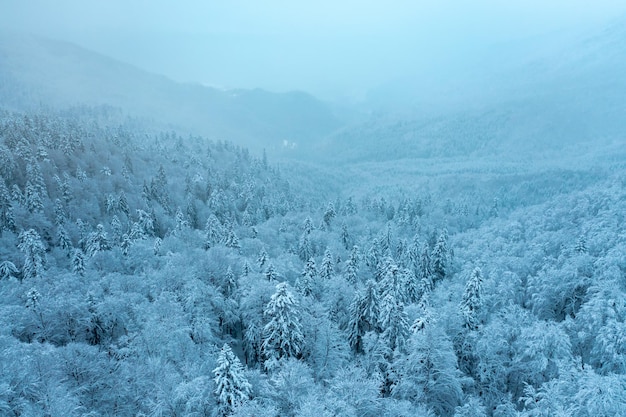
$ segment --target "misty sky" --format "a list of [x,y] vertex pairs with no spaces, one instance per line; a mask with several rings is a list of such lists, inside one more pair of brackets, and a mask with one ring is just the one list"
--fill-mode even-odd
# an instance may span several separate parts
[[227,88],[245,88],[260,87],[275,91],[301,89],[329,98],[358,96],[368,89],[399,77],[411,76],[450,62],[460,63],[475,51],[488,45],[521,39],[574,27],[597,24],[626,14],[626,3],[622,0],[509,0],[419,0],[357,1],[321,0],[306,2],[271,0],[258,1],[150,0],[56,0],[1,0],[0,5],[0,28],[30,32],[69,41],[180,81],[189,81]]

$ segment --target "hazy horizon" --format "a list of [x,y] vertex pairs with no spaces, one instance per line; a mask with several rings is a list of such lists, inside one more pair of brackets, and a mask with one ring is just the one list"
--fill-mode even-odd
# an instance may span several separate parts
[[88,4],[75,0],[66,0],[52,4],[41,0],[26,3],[8,0],[0,8],[0,25],[7,30],[31,33],[70,42],[182,82],[194,82],[222,88],[261,88],[277,92],[295,90],[306,91],[325,99],[361,99],[369,91],[394,80],[428,74],[438,74],[445,69],[454,72],[471,63],[471,56],[493,45],[504,44],[551,33],[604,24],[626,13],[626,5],[618,1],[608,0],[588,6],[585,1],[529,2],[500,3],[492,0],[482,0],[471,5],[429,1],[421,2],[397,1],[385,6],[374,2],[359,3],[351,1],[338,4],[328,1],[296,6],[276,0],[261,5],[247,2],[233,2],[219,5],[187,0],[175,7],[163,1],[126,3],[119,0],[98,4]]

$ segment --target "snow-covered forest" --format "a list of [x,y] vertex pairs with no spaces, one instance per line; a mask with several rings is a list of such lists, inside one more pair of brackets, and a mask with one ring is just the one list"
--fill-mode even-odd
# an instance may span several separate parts
[[[453,417],[626,416],[626,135],[623,96],[589,83],[595,73],[612,74],[612,88],[625,92],[611,60],[581,72],[539,96],[530,94],[504,100],[433,115],[338,111],[309,95],[250,91],[226,92],[171,82],[77,48],[41,40],[0,36],[0,415],[10,417],[110,417],[114,416],[239,417]],[[590,51],[626,34],[613,29],[584,44]],[[59,79],[72,70],[72,91]],[[45,55],[47,75],[34,71]]]

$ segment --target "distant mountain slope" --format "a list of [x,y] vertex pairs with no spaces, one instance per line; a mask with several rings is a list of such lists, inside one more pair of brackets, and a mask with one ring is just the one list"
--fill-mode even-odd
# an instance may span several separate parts
[[[404,88],[405,109],[393,115],[383,112],[364,122],[340,130],[325,140],[318,150],[322,154],[349,161],[386,160],[409,157],[434,157],[504,155],[517,158],[521,155],[529,156],[544,151],[562,150],[568,147],[605,142],[626,141],[626,48],[626,19],[596,33],[547,42],[543,45],[535,39],[530,48],[526,45],[514,45],[503,55],[495,52],[481,61],[473,79],[461,70],[442,69],[450,85],[446,86],[444,80],[430,90],[420,91],[408,81]],[[404,98],[390,87],[389,95],[401,104]],[[416,107],[411,107],[407,97],[412,95]]]
[[211,138],[233,140],[256,149],[282,146],[283,142],[303,143],[325,135],[340,126],[340,122],[326,104],[305,93],[297,92],[277,94],[261,90],[224,91],[199,85],[181,84],[81,48],[73,44],[26,36],[4,35],[0,37],[0,104],[19,110],[40,106],[104,105],[119,107],[131,114],[156,121],[163,127],[182,127]]

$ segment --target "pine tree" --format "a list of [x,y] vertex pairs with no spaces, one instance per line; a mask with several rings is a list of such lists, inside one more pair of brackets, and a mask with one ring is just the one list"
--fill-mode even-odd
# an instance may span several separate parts
[[265,274],[266,279],[270,282],[276,282],[278,277],[277,273],[276,273],[274,265],[270,262],[269,261]]
[[15,278],[19,272],[19,271],[13,262],[6,260],[0,263],[0,280]]
[[367,280],[364,293],[357,292],[351,305],[349,311],[348,334],[348,340],[350,345],[356,353],[361,352],[363,347],[362,343],[362,339],[365,334],[370,331],[377,331],[379,328],[378,324],[380,315],[378,294],[375,281],[371,280]]
[[239,239],[235,232],[233,224],[229,222],[225,239],[225,246],[230,248],[239,249],[240,247]]
[[302,295],[306,297],[311,295],[313,291],[313,286],[316,279],[317,273],[315,263],[312,257],[306,264],[303,271],[300,276],[296,281],[296,288]]
[[45,264],[45,248],[38,233],[33,229],[29,229],[29,230],[21,232],[18,237],[19,241],[18,248],[23,252],[25,256],[23,270],[23,278],[28,279],[32,279],[42,275]]
[[243,277],[247,277],[249,274],[251,270],[251,268],[247,260],[244,260],[244,261],[241,272],[241,276]]
[[265,249],[266,248],[262,248],[258,258],[257,257],[257,262],[259,266],[259,269],[262,270],[267,262],[268,260],[268,255]]
[[334,273],[334,264],[332,255],[329,249],[327,248],[324,255],[320,271],[320,277],[323,281],[330,280]]
[[430,251],[428,244],[424,243],[422,247],[420,256],[418,273],[416,277],[420,284],[420,287],[426,288],[430,291],[434,286],[431,268]]
[[238,406],[250,398],[252,387],[245,376],[244,368],[239,360],[232,351],[228,344],[225,343],[221,350],[217,360],[217,367],[213,370],[214,380],[216,387],[215,392],[220,410],[223,416],[229,415]]
[[160,237],[156,237],[154,243],[153,248],[153,252],[155,256],[159,256],[160,254],[163,241],[162,240]]
[[300,259],[305,262],[309,259],[314,255],[310,240],[308,235],[305,231],[302,235],[299,241],[298,250],[298,254]]
[[305,234],[309,235],[314,228],[314,227],[312,219],[310,217],[306,217],[306,218],[303,224],[303,230]]
[[73,253],[71,261],[72,267],[72,272],[77,275],[83,276],[85,271],[85,261],[83,252],[79,249],[75,249]]
[[344,247],[347,251],[350,247],[350,239],[351,241],[348,231],[346,223],[342,223],[341,230],[341,240]]
[[266,362],[266,367],[271,367],[275,361],[285,358],[293,357],[299,358],[302,352],[304,345],[304,336],[302,332],[299,313],[297,309],[297,303],[294,297],[287,287],[287,283],[280,283],[276,285],[276,291],[272,296],[264,311],[264,315],[268,318],[268,323],[264,326],[263,340],[261,348],[263,356]]
[[346,265],[346,280],[352,284],[356,284],[358,277],[359,265],[358,267],[359,257],[358,246],[353,246],[351,253]]
[[575,251],[580,254],[588,253],[587,252],[587,244],[586,239],[584,235],[580,235],[576,243],[575,247]]
[[404,308],[404,304],[390,293],[386,295],[381,304],[380,319],[380,324],[383,330],[381,337],[387,344],[392,352],[396,349],[403,350],[405,342],[409,334],[409,327],[408,316]]
[[482,272],[480,268],[476,267],[471,274],[467,282],[460,306],[460,310],[463,318],[465,327],[471,330],[477,330],[480,323],[479,314],[483,302],[482,289]]
[[235,292],[237,288],[237,281],[230,265],[227,269],[225,277],[224,288],[224,295],[228,298],[230,298]]
[[40,193],[34,185],[29,182],[28,181],[26,185],[25,192],[26,205],[28,210],[32,213],[43,213],[43,204]]
[[432,278],[434,283],[444,279],[447,273],[449,258],[449,251],[447,241],[447,231],[444,229],[441,233],[433,249],[431,257],[431,264]]
[[175,234],[180,235],[181,232],[185,230],[189,227],[189,225],[180,207],[178,207],[176,212],[175,219]]
[[111,249],[108,239],[107,234],[102,224],[97,224],[96,231],[91,233],[87,236],[85,248],[86,254],[89,258],[93,257],[97,253],[101,251],[105,251]]
[[324,222],[328,229],[329,228],[330,228],[332,220],[336,217],[336,213],[333,202],[329,202],[323,217]]
[[205,236],[204,243],[204,249],[207,250],[223,240],[224,236],[223,228],[220,222],[215,215],[212,214],[207,220],[204,231]]
[[58,246],[65,251],[68,257],[69,257],[71,253],[72,245],[71,241],[64,226],[62,224],[58,226],[57,230],[57,234]]
[[379,285],[381,289],[381,300],[385,300],[386,296],[391,296],[394,301],[401,302],[405,302],[407,295],[405,281],[404,282],[405,276],[395,263],[392,258],[386,257],[383,263],[384,267],[383,277],[380,281]]

